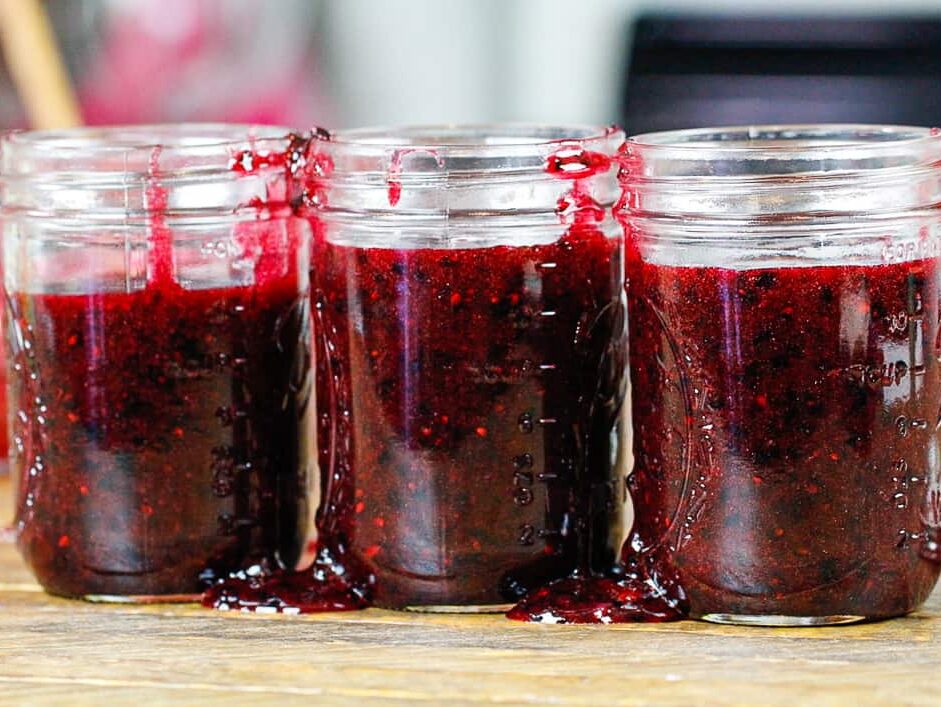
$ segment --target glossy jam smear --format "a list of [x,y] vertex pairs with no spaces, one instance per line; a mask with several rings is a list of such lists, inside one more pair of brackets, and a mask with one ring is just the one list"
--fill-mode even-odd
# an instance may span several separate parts
[[941,557],[941,474],[938,439],[941,378],[939,371],[939,269],[935,260],[876,265],[733,270],[668,266],[645,262],[632,247],[628,259],[635,470],[628,482],[638,517],[626,557],[637,564],[657,555],[678,576],[695,617],[713,614],[888,617],[908,612],[923,603],[937,580]]
[[66,294],[13,293],[10,302],[20,344],[11,373],[17,414],[14,470],[20,480],[17,513],[18,545],[43,586],[58,595],[171,595],[199,593],[206,579],[268,556],[290,564],[299,556],[306,525],[305,477],[308,456],[299,434],[309,400],[309,295],[294,273],[250,287],[186,290],[172,283],[130,293]]
[[295,614],[304,613],[357,610],[369,607],[369,581],[360,573],[351,571],[327,559],[322,555],[316,559],[316,565],[304,571],[293,571],[263,563],[234,573],[209,588],[203,595],[202,602],[205,607],[226,611],[235,610],[243,612]]
[[678,620],[687,616],[688,608],[684,592],[668,565],[660,561],[653,562],[649,560],[641,567],[629,565],[627,571],[612,572],[610,576],[577,572],[570,576],[553,582],[527,595],[507,613],[507,617],[514,620],[554,624],[573,624],[652,623]]

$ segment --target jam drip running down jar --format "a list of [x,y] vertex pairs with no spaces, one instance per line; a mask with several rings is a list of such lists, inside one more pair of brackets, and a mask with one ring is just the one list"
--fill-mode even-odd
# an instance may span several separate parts
[[615,129],[480,127],[349,131],[315,140],[307,196],[315,222],[313,272],[318,453],[321,476],[317,558],[307,574],[236,579],[212,590],[206,602],[221,608],[274,608],[292,612],[356,607],[371,601],[380,607],[434,611],[500,611],[533,588],[583,566],[602,573],[616,565],[625,483],[619,468],[618,424],[626,387],[626,299],[623,289],[623,232],[611,210],[620,193],[614,157],[625,136]]
[[292,215],[286,154],[291,140],[282,129],[215,125],[177,125],[8,134],[1,143],[2,240],[13,473],[16,491],[16,531],[19,548],[41,584],[52,594],[92,599],[142,601],[195,595],[212,579],[253,562],[292,567],[301,553],[307,521],[308,430],[311,389],[309,278],[310,222]]
[[638,516],[623,559],[626,565],[661,564],[677,575],[694,617],[721,622],[775,625],[816,625],[897,616],[918,608],[930,593],[941,569],[941,366],[939,239],[941,226],[941,135],[928,129],[872,126],[798,126],[693,130],[644,135],[629,140],[624,156],[634,468],[628,484]]

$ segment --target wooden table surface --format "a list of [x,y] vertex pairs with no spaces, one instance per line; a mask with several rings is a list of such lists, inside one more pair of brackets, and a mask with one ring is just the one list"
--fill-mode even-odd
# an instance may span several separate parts
[[[0,543],[0,704],[220,702],[351,704],[479,704],[483,703],[646,704],[941,704],[941,593],[937,592],[922,611],[909,617],[875,624],[813,629],[734,628],[694,622],[606,627],[523,625],[492,616],[419,615],[376,610],[305,617],[230,615],[188,606],[106,606],[49,598],[36,586],[8,541]],[[0,520],[9,515],[9,485],[0,479]]]

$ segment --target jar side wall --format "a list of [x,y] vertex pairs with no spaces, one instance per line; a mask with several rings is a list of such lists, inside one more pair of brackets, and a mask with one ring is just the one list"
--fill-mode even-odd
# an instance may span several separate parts
[[[3,220],[4,280],[9,291],[70,293],[133,292],[145,289],[153,279],[154,249],[151,224],[102,226],[72,219],[56,221],[39,217],[26,218],[7,218]],[[308,284],[310,225],[305,218],[284,218],[235,220],[231,219],[192,223],[181,223],[172,219],[162,220],[161,227],[167,239],[170,275],[173,283],[186,290],[252,286],[289,273],[298,274],[304,287]]]

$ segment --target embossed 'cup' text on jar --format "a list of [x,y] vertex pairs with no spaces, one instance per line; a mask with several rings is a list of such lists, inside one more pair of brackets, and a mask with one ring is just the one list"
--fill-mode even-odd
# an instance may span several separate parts
[[194,596],[213,578],[256,561],[292,567],[299,556],[307,524],[308,408],[310,394],[309,223],[291,214],[284,156],[291,140],[284,129],[221,125],[171,125],[9,134],[3,138],[0,171],[4,289],[7,311],[7,355],[18,547],[45,589],[63,596],[138,601]]
[[934,130],[902,127],[824,125],[691,130],[632,137],[624,155],[635,466],[629,484],[638,518],[624,559],[636,563],[646,557],[672,565],[686,590],[694,617],[736,623],[812,625],[900,615],[919,607],[933,588],[941,565],[941,460],[938,432],[941,406],[939,248],[941,232],[941,136]]

